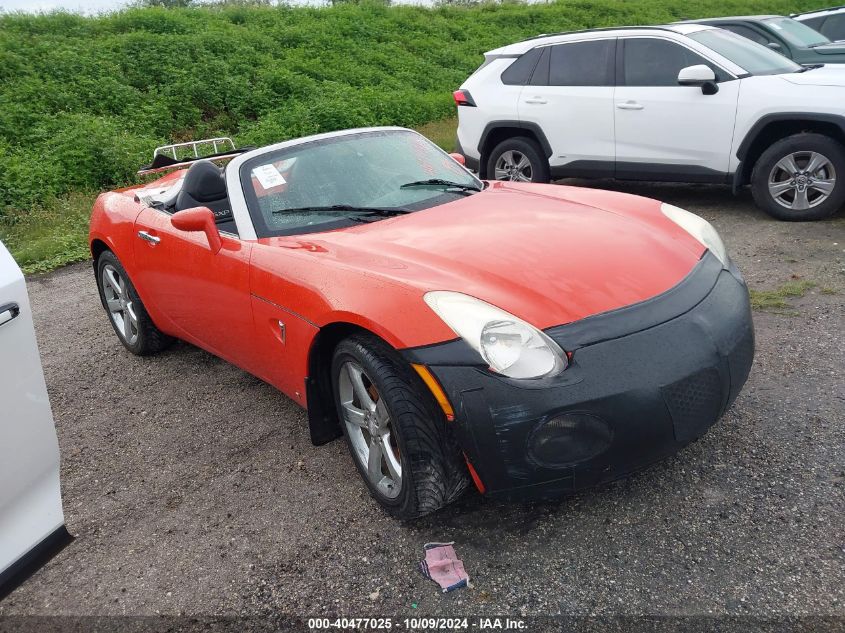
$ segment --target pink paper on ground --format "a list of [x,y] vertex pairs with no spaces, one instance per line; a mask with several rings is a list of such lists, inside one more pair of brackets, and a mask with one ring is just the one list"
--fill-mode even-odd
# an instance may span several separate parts
[[468,585],[469,579],[462,562],[457,556],[451,543],[430,543],[425,545],[425,560],[420,563],[421,570],[424,575],[438,583],[444,593]]

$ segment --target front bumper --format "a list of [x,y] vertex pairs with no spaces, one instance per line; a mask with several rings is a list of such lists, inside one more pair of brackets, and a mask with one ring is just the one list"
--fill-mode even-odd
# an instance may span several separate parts
[[[733,402],[748,377],[754,354],[754,335],[747,289],[737,269],[725,270],[713,255],[708,252],[685,280],[668,292],[642,303],[545,331],[573,356],[569,368],[554,378],[525,381],[508,379],[492,373],[479,363],[480,357],[461,341],[404,351],[410,361],[427,364],[446,391],[455,412],[455,430],[463,448],[489,494],[523,499],[556,497],[621,477],[670,455],[706,432]],[[559,430],[563,413],[588,424],[582,429]],[[537,443],[566,432],[542,450]],[[550,460],[549,445],[558,451]]]

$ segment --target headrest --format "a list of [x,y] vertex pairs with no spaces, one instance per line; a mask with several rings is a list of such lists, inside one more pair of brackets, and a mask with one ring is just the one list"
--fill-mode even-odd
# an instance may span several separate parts
[[226,187],[222,169],[210,161],[202,160],[191,165],[184,179],[182,190],[200,203],[219,200],[226,197]]

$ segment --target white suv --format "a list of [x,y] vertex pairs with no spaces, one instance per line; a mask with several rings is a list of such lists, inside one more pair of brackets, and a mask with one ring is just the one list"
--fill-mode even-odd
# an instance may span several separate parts
[[814,220],[833,215],[845,202],[845,66],[802,67],[767,48],[724,30],[691,23],[667,26],[603,29],[539,37],[487,52],[484,63],[454,94],[459,113],[458,150],[483,178],[543,182],[562,177],[611,177],[636,180],[725,183],[737,188],[750,183],[756,203],[771,215],[784,220]]

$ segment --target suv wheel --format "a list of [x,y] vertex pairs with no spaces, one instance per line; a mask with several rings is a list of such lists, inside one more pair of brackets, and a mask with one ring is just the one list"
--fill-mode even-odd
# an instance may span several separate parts
[[534,140],[524,137],[514,137],[501,142],[491,152],[487,165],[487,177],[494,180],[547,183],[550,181],[550,171],[548,162],[544,156],[540,147]]
[[755,165],[752,177],[752,191],[756,204],[777,219],[792,221],[819,220],[831,216],[845,204],[845,149],[840,143],[829,137],[813,133],[801,133],[780,140],[764,151]]

